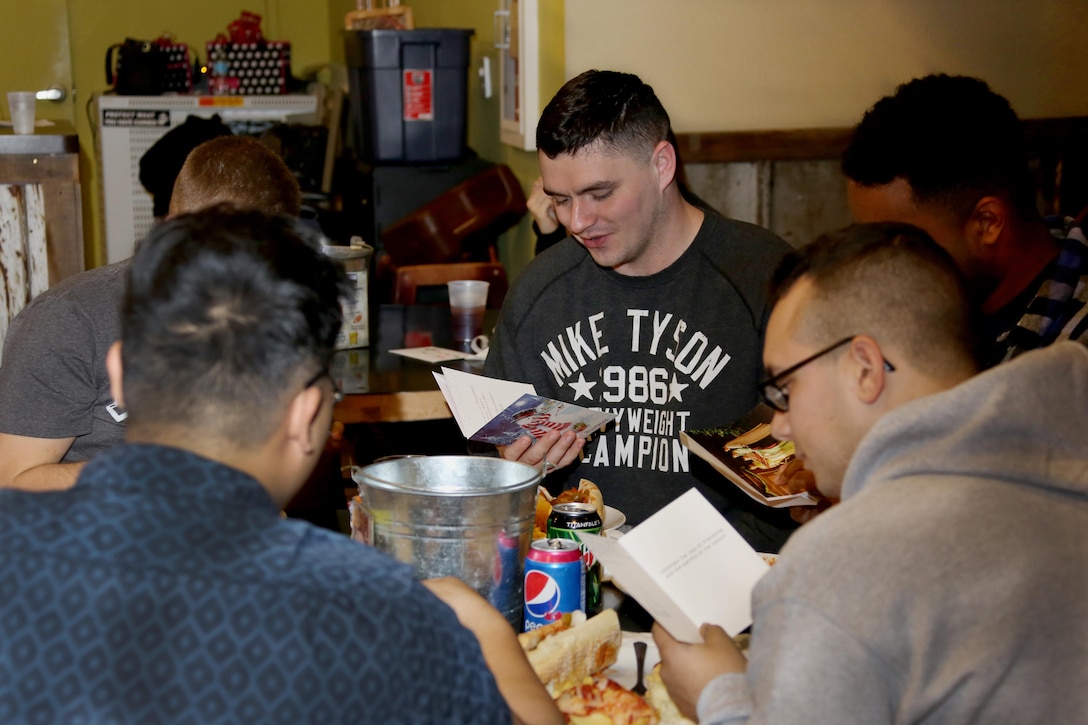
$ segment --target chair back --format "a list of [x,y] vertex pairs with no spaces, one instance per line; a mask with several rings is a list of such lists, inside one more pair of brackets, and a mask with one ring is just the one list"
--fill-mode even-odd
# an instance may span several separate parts
[[501,307],[508,289],[508,281],[504,266],[497,262],[464,262],[462,263],[408,265],[397,267],[394,286],[393,303],[408,305],[417,304],[419,289],[429,287],[445,287],[447,282],[455,280],[479,280],[489,282],[487,308],[496,309]]
[[519,223],[526,212],[526,199],[518,181],[507,165],[496,165],[487,168],[453,187],[419,208],[381,231],[381,244],[396,266],[419,264],[446,264],[465,261],[496,261],[497,254],[494,248],[499,235]]

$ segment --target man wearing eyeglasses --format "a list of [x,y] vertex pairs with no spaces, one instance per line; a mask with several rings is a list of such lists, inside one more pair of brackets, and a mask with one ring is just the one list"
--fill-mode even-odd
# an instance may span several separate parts
[[752,594],[753,630],[747,660],[721,628],[703,625],[704,644],[681,644],[655,625],[666,684],[683,711],[703,723],[854,723],[1079,722],[1088,710],[1086,639],[1080,624],[1088,591],[1088,437],[1088,349],[1065,341],[977,375],[971,307],[952,258],[921,230],[900,224],[872,224],[833,233],[790,255],[778,269],[763,357],[770,378],[759,387],[776,412],[771,428],[776,437],[791,440],[823,493],[842,502],[797,531]]

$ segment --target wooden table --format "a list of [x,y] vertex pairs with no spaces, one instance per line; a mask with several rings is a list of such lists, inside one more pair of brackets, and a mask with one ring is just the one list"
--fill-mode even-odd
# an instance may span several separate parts
[[[432,374],[438,366],[391,353],[392,349],[430,345],[451,347],[448,307],[440,305],[381,305],[375,311],[371,326],[370,347],[336,352],[331,371],[344,393],[344,398],[334,409],[334,419],[346,425],[366,423],[422,421],[451,418],[451,414]],[[481,375],[483,370],[482,360],[448,362],[441,364]],[[497,311],[489,311],[485,317],[485,330],[492,330],[497,317]]]

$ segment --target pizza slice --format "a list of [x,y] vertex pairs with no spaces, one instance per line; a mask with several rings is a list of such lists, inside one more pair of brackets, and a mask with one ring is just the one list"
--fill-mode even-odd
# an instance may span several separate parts
[[613,680],[603,677],[586,678],[583,683],[564,690],[556,699],[556,704],[567,719],[576,725],[657,725],[659,721],[656,710],[642,697],[624,688]]

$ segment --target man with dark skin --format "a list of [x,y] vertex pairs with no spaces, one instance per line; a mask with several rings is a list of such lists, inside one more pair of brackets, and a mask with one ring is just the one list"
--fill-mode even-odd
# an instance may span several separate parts
[[982,313],[979,331],[982,363],[987,367],[1022,353],[1066,338],[1088,343],[1088,250],[1083,229],[1072,223],[1052,232],[1038,213],[1034,178],[1029,167],[1022,125],[1008,101],[977,78],[932,74],[900,86],[894,94],[881,99],[863,116],[843,157],[849,206],[856,222],[896,221],[919,226],[951,254],[967,281],[972,299]]

